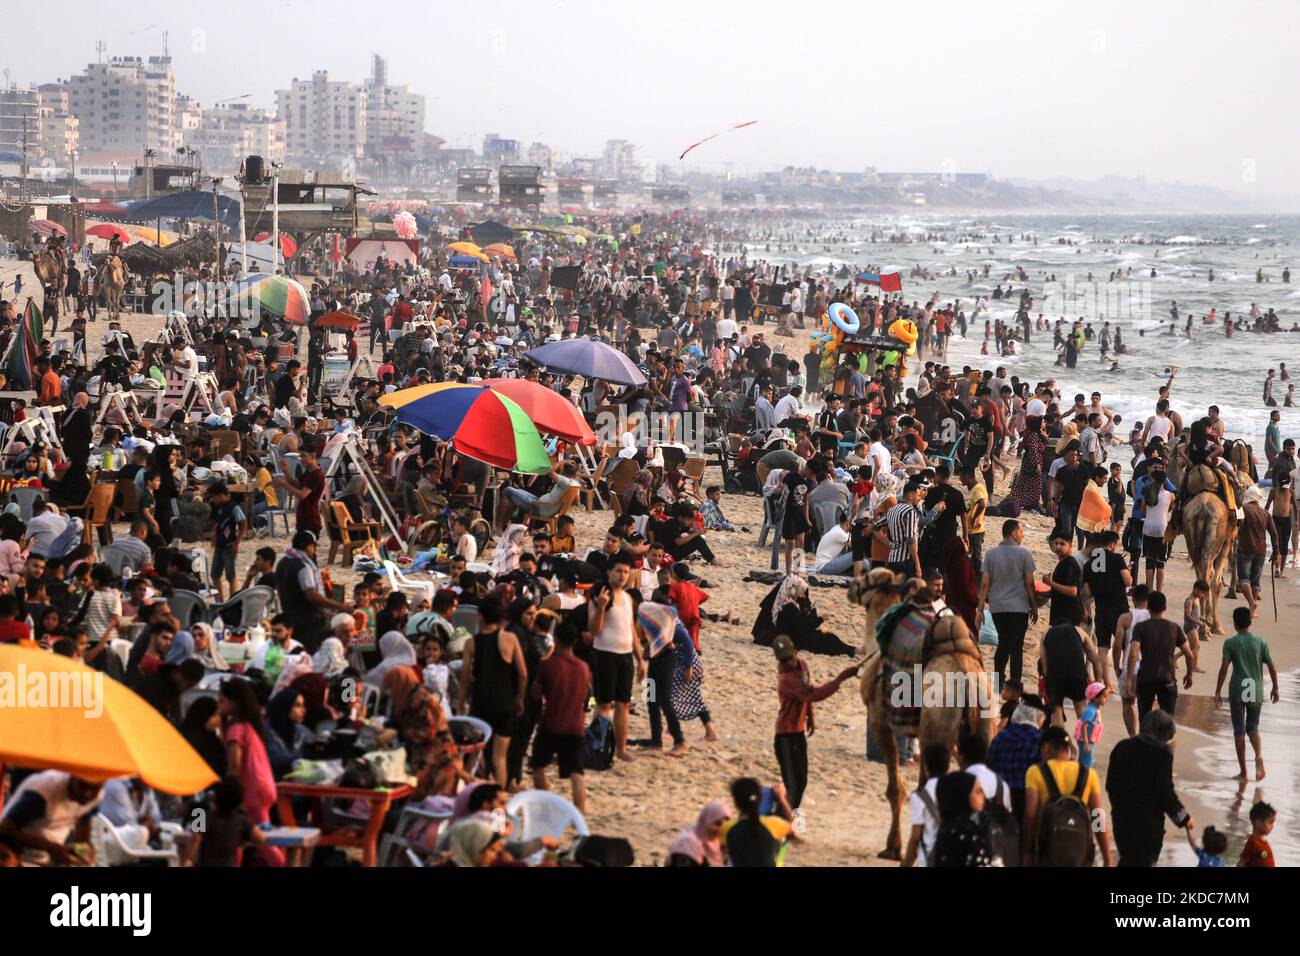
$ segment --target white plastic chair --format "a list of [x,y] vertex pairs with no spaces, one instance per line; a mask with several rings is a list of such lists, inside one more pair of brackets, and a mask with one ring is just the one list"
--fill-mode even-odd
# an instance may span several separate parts
[[25,523],[31,521],[33,514],[33,508],[35,500],[42,497],[46,494],[41,488],[19,487],[11,490],[11,494],[19,506],[21,520]]
[[206,619],[209,623],[214,622],[219,614],[226,609],[237,608],[241,615],[239,622],[229,626],[242,630],[258,623],[265,618],[277,595],[271,588],[263,586],[253,586],[238,592],[223,604],[209,606],[206,610]]
[[[589,835],[590,831],[583,815],[572,803],[554,792],[536,789],[520,791],[507,804],[506,811],[515,823],[515,839],[528,840],[544,836],[562,839],[571,825],[578,837]],[[544,854],[540,851],[528,859],[533,864],[540,862]]]
[[139,825],[127,825],[117,828],[105,815],[96,813],[91,822],[91,841],[95,851],[94,865],[104,867],[130,865],[146,860],[166,860],[169,866],[180,866],[177,848],[171,842],[174,835],[169,831],[163,832],[164,849],[153,849],[148,846],[148,829]]
[[124,570],[129,569],[133,574],[139,570],[137,562],[123,549],[115,542],[101,548],[99,554],[102,561],[109,566],[115,575],[119,578],[123,576]]
[[393,561],[385,559],[382,563],[392,589],[398,591],[418,592],[432,604],[437,588],[432,582],[419,581],[407,577]]
[[402,810],[392,833],[384,837],[379,848],[378,859],[378,867],[391,867],[396,865],[397,850],[404,851],[407,864],[412,866],[423,867],[424,863],[409,838],[409,833],[415,825],[422,822],[437,827],[450,818],[450,813],[436,813],[408,804]]
[[201,597],[194,592],[183,589],[176,589],[168,602],[169,606],[172,612],[180,622],[183,629],[188,629],[194,622],[207,620],[207,606]]

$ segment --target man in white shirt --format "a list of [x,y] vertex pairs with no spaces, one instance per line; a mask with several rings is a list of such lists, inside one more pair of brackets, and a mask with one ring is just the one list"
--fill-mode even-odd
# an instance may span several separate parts
[[717,338],[724,343],[729,344],[733,336],[738,334],[738,329],[736,321],[729,316],[717,320]]
[[1157,437],[1167,444],[1174,429],[1174,423],[1169,417],[1169,403],[1167,399],[1161,399],[1157,405],[1156,415],[1148,421],[1142,437],[1142,443],[1144,447],[1149,446],[1151,439]]
[[872,467],[872,475],[873,479],[885,474],[889,474],[892,470],[892,457],[889,451],[882,442],[880,432],[876,429],[871,436],[873,440],[867,451],[867,456]]
[[909,838],[901,863],[903,867],[928,866],[927,857],[933,850],[939,829],[939,815],[937,803],[937,781],[947,773],[950,765],[949,744],[931,744],[925,748],[922,758],[928,778],[923,788],[919,788],[908,797],[911,827]]
[[840,576],[851,575],[853,570],[853,556],[851,551],[845,550],[850,542],[851,517],[846,512],[839,522],[824,533],[818,545],[815,560],[815,572],[819,574]]
[[1026,417],[1037,417],[1041,418],[1045,413],[1047,407],[1045,402],[1039,395],[1035,395],[1027,404],[1025,410]]
[[185,343],[183,339],[176,337],[172,341],[174,358],[173,366],[188,377],[197,374],[199,365],[197,353],[193,347]]
[[802,394],[802,387],[797,385],[791,388],[787,394],[777,401],[775,408],[775,418],[778,425],[791,418],[810,418],[803,411],[800,399]]
[[640,626],[636,617],[636,601],[627,589],[632,570],[631,559],[623,552],[610,559],[606,587],[593,587],[588,608],[589,633],[593,648],[591,668],[594,694],[600,715],[613,718],[616,757],[623,760],[633,759],[627,749],[629,711],[635,681],[645,678],[646,668],[641,655]]

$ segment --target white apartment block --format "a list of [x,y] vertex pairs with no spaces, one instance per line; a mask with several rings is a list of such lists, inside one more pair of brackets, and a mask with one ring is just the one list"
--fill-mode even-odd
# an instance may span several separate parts
[[305,166],[317,166],[362,159],[367,141],[368,94],[364,87],[345,81],[331,81],[327,71],[314,71],[311,80],[293,79],[290,89],[277,91],[278,114],[284,125],[287,162]]
[[173,155],[180,144],[175,78],[170,56],[151,56],[146,59],[138,57],[113,57],[106,63],[89,63],[84,73],[73,76],[67,82],[70,113],[78,119],[81,148],[85,150],[126,149],[139,154],[146,148]]

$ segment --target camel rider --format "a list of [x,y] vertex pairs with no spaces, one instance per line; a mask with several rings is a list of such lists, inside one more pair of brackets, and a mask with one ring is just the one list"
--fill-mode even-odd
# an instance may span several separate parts
[[1208,466],[1217,470],[1221,475],[1218,493],[1233,514],[1237,515],[1240,498],[1240,488],[1232,465],[1225,459],[1225,447],[1217,441],[1209,418],[1202,418],[1192,422],[1188,441],[1178,448],[1175,453],[1180,454],[1186,463],[1181,476],[1170,528],[1180,528],[1181,511],[1188,498],[1188,484],[1191,472],[1198,466]]

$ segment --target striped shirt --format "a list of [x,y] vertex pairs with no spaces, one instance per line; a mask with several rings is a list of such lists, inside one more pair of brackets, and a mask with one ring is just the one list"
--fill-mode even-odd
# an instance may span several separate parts
[[910,554],[909,545],[918,539],[920,513],[914,505],[904,501],[896,505],[888,511],[886,516],[887,528],[891,544],[888,559],[888,563],[897,563],[909,560]]

